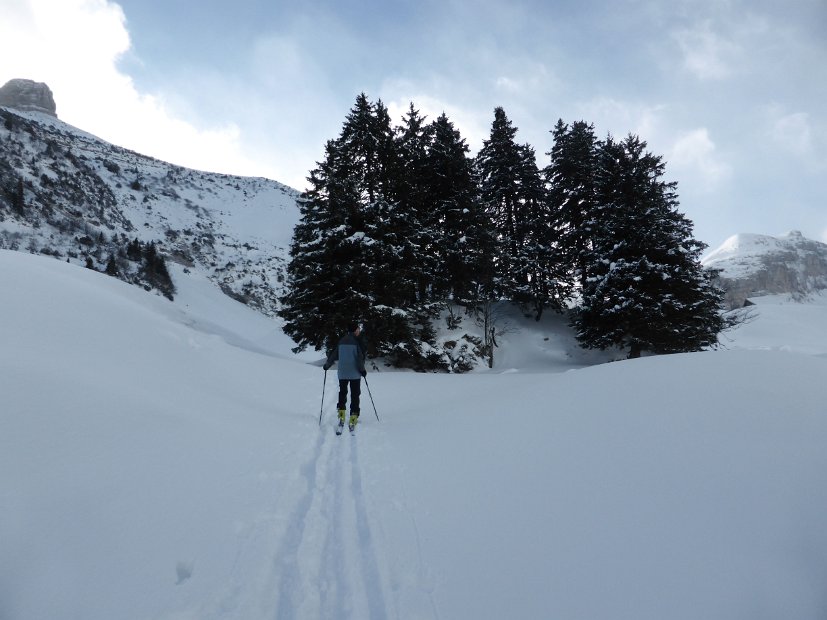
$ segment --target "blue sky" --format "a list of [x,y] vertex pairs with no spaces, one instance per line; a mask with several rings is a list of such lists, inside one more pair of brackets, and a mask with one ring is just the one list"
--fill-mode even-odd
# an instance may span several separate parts
[[17,76],[47,82],[53,90],[61,119],[117,144],[182,165],[221,172],[267,176],[302,190],[308,170],[322,157],[324,141],[337,136],[345,116],[360,92],[384,101],[397,121],[411,101],[432,119],[445,110],[475,152],[489,131],[495,106],[502,106],[518,130],[518,139],[535,147],[541,167],[551,146],[549,131],[559,118],[593,122],[599,136],[637,134],[666,159],[668,178],[678,181],[682,211],[695,222],[695,236],[714,247],[739,231],[778,235],[797,228],[810,238],[827,241],[827,4],[822,0],[565,0],[271,1],[257,0],[0,0],[0,83]]

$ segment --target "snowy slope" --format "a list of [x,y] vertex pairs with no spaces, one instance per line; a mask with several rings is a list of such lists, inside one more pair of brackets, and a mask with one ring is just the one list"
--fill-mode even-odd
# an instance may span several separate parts
[[744,277],[754,272],[759,265],[763,257],[782,252],[789,251],[791,246],[790,242],[801,238],[800,233],[793,232],[783,237],[775,237],[767,235],[744,233],[734,235],[727,239],[720,247],[706,255],[703,260],[704,264],[709,267],[716,267],[724,270],[723,276],[733,278]]
[[815,292],[827,289],[827,244],[805,238],[799,231],[793,231],[783,236],[777,237],[753,234],[740,234],[732,236],[703,259],[704,266],[720,270],[721,283],[727,292],[727,300],[730,307],[740,307],[748,297],[778,294],[786,294],[800,300]]
[[653,619],[824,618],[827,575],[827,431],[823,302],[789,322],[780,303],[770,301],[760,318],[736,333],[728,351],[646,358],[588,367],[552,349],[557,327],[541,325],[539,339],[526,333],[512,338],[535,344],[525,359],[508,349],[494,371],[455,375],[376,372],[367,375],[381,424],[367,399],[357,437],[333,435],[334,386],[328,376],[323,428],[317,426],[324,374],[309,355],[297,360],[272,322],[227,298],[219,305],[206,282],[189,280],[174,304],[103,275],[43,257],[0,250],[0,391],[0,619],[102,619],[479,618]]
[[[272,180],[202,172],[181,167],[117,147],[46,114],[1,109],[0,136],[0,247],[52,255],[61,260],[84,265],[88,256],[99,271],[104,269],[110,256],[124,250],[128,241],[154,242],[163,255],[206,277],[230,295],[243,299],[265,314],[272,315],[277,308],[292,232],[299,218],[296,191]],[[16,214],[10,207],[3,211],[3,188],[16,188],[21,180],[24,185],[25,215]]]

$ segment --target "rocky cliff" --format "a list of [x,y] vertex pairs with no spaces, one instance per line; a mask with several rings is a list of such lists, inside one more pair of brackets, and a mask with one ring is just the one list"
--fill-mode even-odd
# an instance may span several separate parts
[[827,244],[805,238],[800,232],[794,231],[780,237],[752,234],[740,234],[732,237],[703,260],[705,267],[720,269],[720,282],[727,294],[726,301],[730,308],[742,307],[748,297],[775,294],[788,294],[794,299],[803,299],[813,292],[827,289]]
[[41,112],[57,118],[55,101],[51,90],[46,84],[24,79],[13,79],[0,88],[0,106],[28,112]]
[[0,109],[0,248],[41,254],[109,273],[134,284],[154,287],[164,294],[170,294],[147,276],[157,256],[182,266],[194,276],[205,276],[231,296],[270,316],[277,310],[292,231],[298,219],[297,191],[269,179],[214,174],[183,168],[112,145],[50,116],[20,112],[8,106]]

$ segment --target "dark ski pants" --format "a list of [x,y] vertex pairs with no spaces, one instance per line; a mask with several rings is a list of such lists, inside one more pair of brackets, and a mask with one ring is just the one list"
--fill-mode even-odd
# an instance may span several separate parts
[[360,412],[360,397],[361,379],[355,380],[339,380],[339,386],[338,409],[342,410],[346,408],[346,404],[348,391],[348,384],[350,387],[351,402],[350,409],[350,414],[358,416]]

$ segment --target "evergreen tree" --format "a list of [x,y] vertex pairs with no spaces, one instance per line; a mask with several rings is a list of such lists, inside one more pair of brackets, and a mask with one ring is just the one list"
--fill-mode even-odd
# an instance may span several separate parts
[[427,159],[433,132],[431,125],[425,125],[425,120],[411,103],[402,125],[396,129],[396,144],[399,157],[398,180],[399,188],[398,199],[400,210],[406,214],[406,226],[410,229],[411,241],[410,248],[414,250],[414,255],[407,257],[406,268],[411,271],[411,277],[416,281],[417,300],[425,303],[433,298],[434,274],[438,272],[440,267],[437,261],[436,249],[440,244],[438,219],[428,196],[431,177]]
[[117,265],[116,257],[111,252],[105,269],[105,273],[111,276],[115,277],[119,276],[120,271]]
[[379,102],[374,105],[362,93],[346,118],[340,137],[327,143],[323,160],[309,176],[310,188],[300,199],[301,219],[295,230],[291,245],[287,289],[280,312],[285,321],[285,331],[297,344],[296,351],[312,346],[317,349],[333,347],[347,324],[356,318],[366,323],[369,354],[388,356],[392,362],[404,364],[421,353],[421,338],[428,335],[421,325],[425,308],[417,294],[416,241],[416,213],[407,213],[399,200],[404,188],[400,173],[402,162],[386,108]]
[[25,201],[24,184],[22,178],[18,178],[17,184],[12,199],[12,207],[18,214],[23,215],[25,214]]
[[175,289],[170,275],[168,271],[164,257],[158,253],[155,243],[151,242],[144,246],[143,253],[143,258],[144,262],[141,271],[143,278],[149,286],[158,290],[168,299],[173,300],[173,296]]
[[496,274],[494,285],[495,295],[509,297],[513,291],[512,278],[519,264],[518,255],[521,249],[523,231],[519,181],[516,172],[521,166],[522,155],[515,139],[517,130],[507,117],[503,108],[499,107],[495,109],[495,115],[489,138],[485,141],[475,160],[483,208],[493,222],[497,241],[494,259]]
[[523,214],[522,219],[522,246],[518,256],[520,266],[514,284],[513,299],[519,303],[532,306],[536,320],[540,319],[545,308],[550,307],[559,311],[562,305],[565,269],[560,260],[557,235],[552,214],[549,208],[546,192],[536,161],[534,149],[526,144],[521,147],[522,158],[518,176],[520,185]]
[[493,234],[489,220],[482,211],[472,161],[468,156],[469,147],[444,113],[431,124],[432,140],[425,159],[424,203],[429,206],[431,217],[425,220],[432,237],[425,251],[435,258],[436,266],[429,271],[436,299],[451,299],[470,306],[480,297],[480,290],[490,288],[493,270],[492,257]]
[[722,292],[712,284],[712,274],[705,272],[700,263],[700,255],[705,245],[692,238],[692,223],[677,210],[676,183],[665,183],[663,159],[646,152],[646,143],[631,135],[621,143],[609,138],[599,151],[596,206],[591,220],[583,222],[593,230],[593,259],[586,267],[588,275],[583,290],[583,305],[576,311],[574,321],[578,339],[585,348],[604,348],[615,346],[629,350],[629,357],[638,357],[642,351],[661,353],[698,350],[716,343],[718,333],[726,326],[721,314]]
[[336,142],[332,140],[326,144],[324,160],[307,177],[311,187],[299,200],[301,218],[294,230],[290,251],[291,260],[287,268],[287,285],[279,314],[285,319],[284,331],[297,343],[294,353],[311,346],[317,349],[333,347],[342,325],[365,308],[367,303],[356,306],[347,284],[350,270],[344,241],[348,238],[348,222],[356,219],[355,207],[359,199],[356,187],[344,174],[345,166],[341,160]]
[[138,262],[142,260],[143,256],[143,249],[141,243],[136,237],[133,241],[128,244],[127,249],[126,255],[128,259],[133,262]]
[[518,145],[515,140],[516,130],[502,108],[496,108],[490,136],[476,157],[482,204],[494,224],[497,240],[495,255],[495,294],[522,304],[532,304],[538,318],[547,305],[559,305],[557,290],[558,286],[554,255],[554,236],[550,216],[547,210],[544,189],[533,148],[528,145]]
[[576,122],[570,127],[560,119],[552,132],[554,145],[549,153],[551,163],[543,170],[548,189],[548,197],[559,238],[561,261],[570,266],[573,271],[571,275],[582,287],[588,276],[586,269],[591,260],[591,238],[594,232],[590,224],[594,219],[596,204],[597,161],[599,144],[594,134],[594,126],[581,121]]

